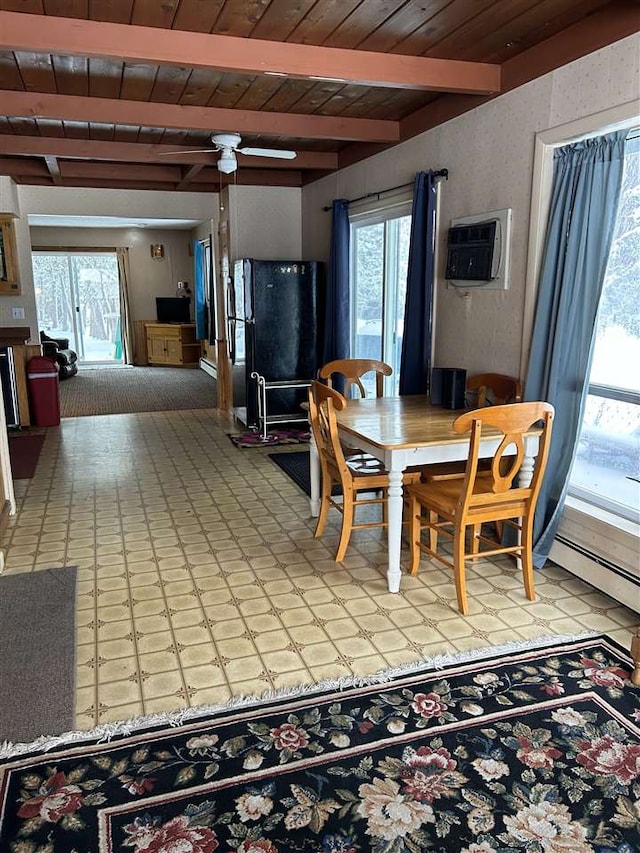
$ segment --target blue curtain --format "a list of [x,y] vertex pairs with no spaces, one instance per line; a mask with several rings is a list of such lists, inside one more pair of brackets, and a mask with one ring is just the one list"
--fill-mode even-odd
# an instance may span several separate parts
[[336,199],[332,205],[332,225],[330,255],[326,295],[325,325],[323,351],[323,364],[335,359],[347,358],[350,354],[350,304],[349,281],[350,243],[349,202],[345,199]]
[[404,324],[401,358],[399,389],[401,395],[427,393],[430,380],[434,275],[434,241],[437,185],[433,173],[429,171],[416,173],[413,200]]
[[611,244],[621,186],[624,161],[624,146],[627,130],[562,147],[555,152],[552,194],[524,396],[526,401],[545,400],[555,405],[556,414],[548,464],[538,503],[534,531],[534,565],[539,568],[545,563],[559,524],[586,400],[592,347],[599,301]]
[[205,305],[204,246],[200,241],[196,240],[193,243],[194,267],[194,316],[196,327],[196,340],[204,340],[207,336],[207,322]]

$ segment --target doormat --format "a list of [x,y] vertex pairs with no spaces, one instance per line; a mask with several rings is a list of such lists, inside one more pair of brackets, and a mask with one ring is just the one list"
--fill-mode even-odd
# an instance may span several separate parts
[[75,696],[75,660],[76,566],[4,575],[0,579],[0,741],[31,741],[40,736],[69,731],[74,726]]
[[637,850],[637,803],[640,796],[640,691],[629,683],[631,662],[627,653],[610,639],[555,638],[448,656],[370,677],[339,680],[256,699],[236,699],[224,708],[196,708],[74,733],[64,742],[40,744],[37,751],[1,756],[0,850],[98,851],[102,853],[168,851],[271,853],[298,851],[511,851],[592,853]]
[[[310,451],[294,451],[268,454],[269,458],[310,497],[311,493],[310,470]],[[342,494],[342,488],[335,483],[332,487],[332,496],[338,496]]]
[[13,480],[31,479],[35,473],[39,457],[46,434],[24,434],[18,433],[9,435],[9,451]]
[[275,430],[268,432],[267,441],[263,440],[261,432],[251,430],[240,434],[227,434],[236,447],[247,448],[297,444],[309,442],[310,434],[309,430],[287,429],[289,430]]

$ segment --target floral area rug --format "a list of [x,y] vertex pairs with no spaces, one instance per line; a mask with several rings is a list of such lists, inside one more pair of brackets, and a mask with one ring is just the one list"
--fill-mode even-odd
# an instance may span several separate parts
[[237,447],[244,448],[273,446],[305,443],[309,441],[310,435],[309,430],[291,429],[285,430],[273,430],[268,432],[266,441],[263,438],[261,432],[252,430],[239,434],[227,434],[230,439]]
[[[432,661],[431,668],[332,686],[264,700],[237,700],[235,706],[199,717],[203,709],[190,709],[181,716],[134,731],[134,723],[107,725],[87,736],[77,733],[68,745],[48,744],[49,752],[29,753],[27,746],[5,751],[2,760],[0,850],[15,853],[42,851],[106,851],[214,853],[305,853],[416,853],[423,850],[468,853],[633,853],[640,840],[640,693],[629,683],[630,657],[608,638],[547,639],[547,646],[465,654],[464,659]],[[109,742],[94,742],[98,733]]]

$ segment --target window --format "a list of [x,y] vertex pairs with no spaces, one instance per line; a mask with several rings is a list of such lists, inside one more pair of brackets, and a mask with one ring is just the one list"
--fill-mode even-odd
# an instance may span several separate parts
[[640,520],[640,356],[640,145],[638,135],[626,142],[623,179],[615,229],[599,309],[586,408],[576,457],[570,477],[570,493],[589,502],[636,521]]
[[[385,379],[385,394],[389,396],[398,395],[399,379],[411,221],[411,204],[407,202],[375,213],[356,215],[351,218],[351,295],[352,329],[351,352],[353,357],[379,359],[393,366],[393,375]],[[375,377],[367,376],[364,383],[368,395],[375,394]]]

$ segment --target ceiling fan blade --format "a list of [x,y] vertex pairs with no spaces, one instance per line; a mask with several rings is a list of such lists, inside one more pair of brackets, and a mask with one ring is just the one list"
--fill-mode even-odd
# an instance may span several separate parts
[[296,156],[296,152],[292,151],[266,148],[252,147],[246,147],[242,148],[238,148],[237,151],[242,154],[252,156],[258,156],[275,158],[280,159],[294,159]]
[[206,149],[201,149],[184,151],[162,152],[158,152],[158,156],[174,156],[190,154],[201,153],[215,153],[215,149],[210,147]]

